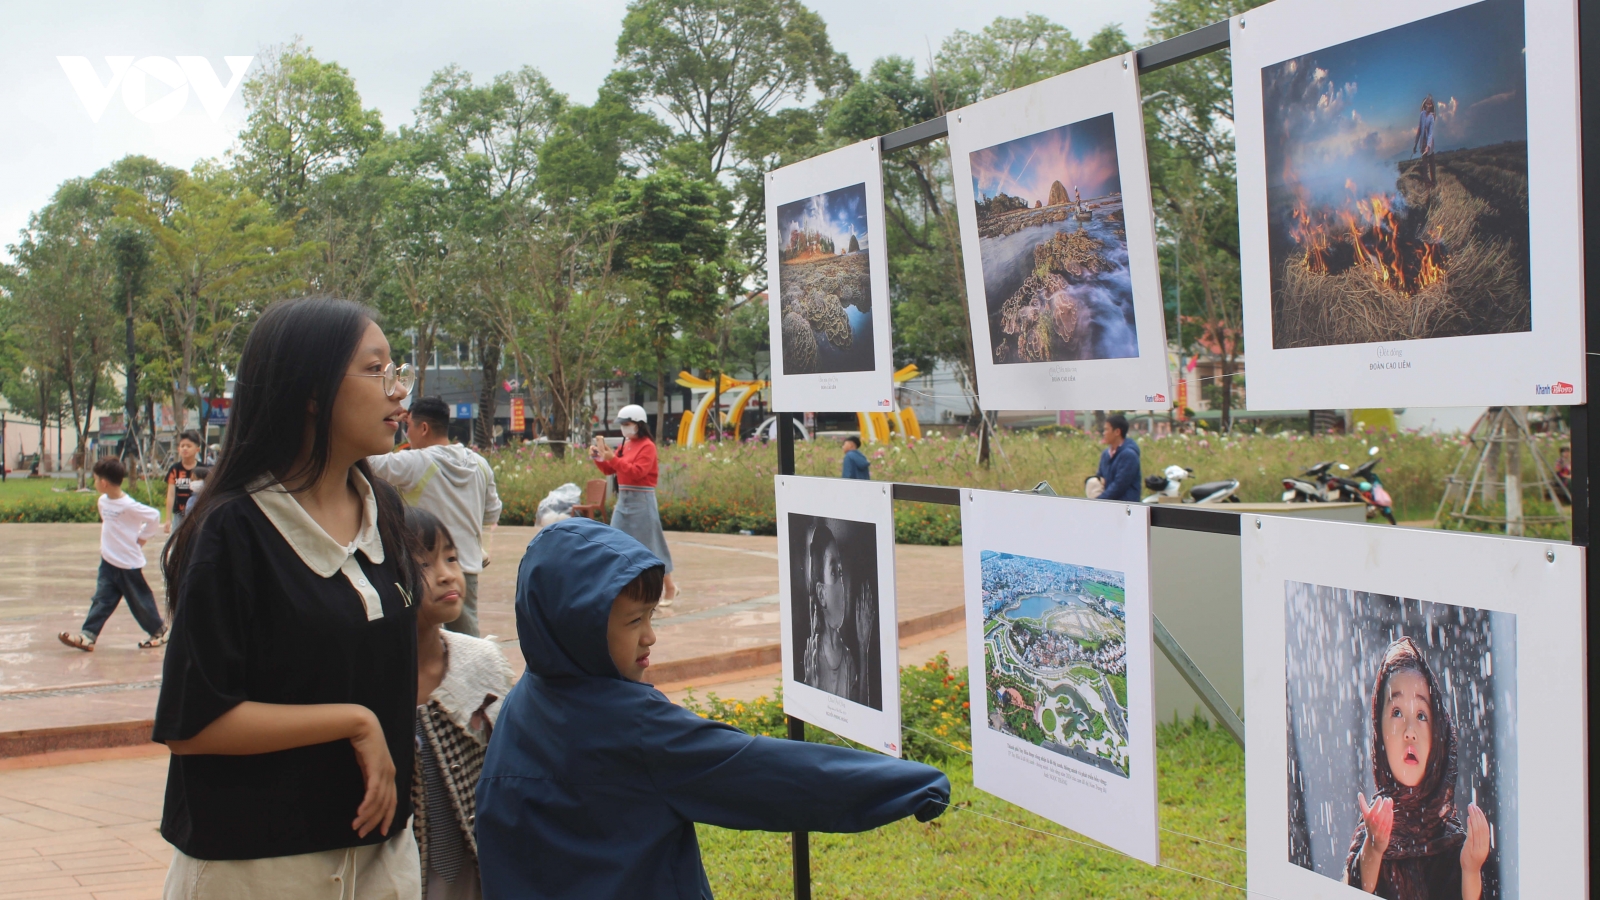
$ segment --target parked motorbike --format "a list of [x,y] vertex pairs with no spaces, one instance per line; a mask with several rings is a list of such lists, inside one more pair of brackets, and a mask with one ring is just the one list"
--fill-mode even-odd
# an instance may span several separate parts
[[1321,502],[1330,501],[1336,497],[1328,493],[1328,485],[1332,477],[1329,473],[1336,463],[1330,460],[1316,464],[1303,472],[1298,476],[1281,478],[1284,489],[1282,496],[1282,502]]
[[[1339,499],[1365,503],[1367,519],[1381,515],[1392,524],[1398,524],[1392,512],[1392,500],[1375,471],[1382,458],[1378,456],[1379,448],[1371,447],[1368,452],[1370,459],[1346,476],[1335,476],[1331,483],[1337,487]],[[1339,469],[1348,471],[1348,467],[1340,463]]]
[[1375,468],[1381,461],[1378,447],[1371,447],[1368,452],[1370,460],[1352,471],[1346,464],[1329,461],[1318,463],[1296,477],[1286,477],[1282,479],[1284,490],[1282,497],[1283,502],[1356,502],[1366,504],[1368,519],[1381,515],[1394,525],[1396,521],[1392,512],[1392,499],[1376,474]]
[[1225,480],[1202,483],[1190,488],[1186,498],[1182,493],[1182,483],[1194,474],[1193,470],[1182,466],[1173,465],[1166,468],[1163,473],[1147,476],[1144,482],[1146,488],[1154,492],[1144,498],[1142,502],[1149,504],[1172,502],[1177,498],[1182,497],[1181,503],[1204,503],[1240,502],[1236,494],[1240,484],[1237,480]]

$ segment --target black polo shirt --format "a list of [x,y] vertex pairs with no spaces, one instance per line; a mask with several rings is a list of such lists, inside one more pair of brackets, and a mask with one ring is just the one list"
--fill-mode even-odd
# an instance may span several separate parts
[[[354,703],[369,707],[379,719],[395,766],[397,805],[389,836],[397,835],[412,815],[413,723],[417,682],[415,607],[399,588],[392,554],[376,565],[359,550],[353,555],[361,570],[324,577],[314,571],[250,496],[240,496],[210,512],[192,550],[167,649],[153,737],[157,741],[189,739],[243,700],[282,704]],[[364,780],[348,739],[260,755],[172,755],[160,834],[187,855],[208,860],[268,858],[381,843],[386,837],[376,828],[363,839],[350,827],[364,795]],[[354,584],[364,575],[382,604],[367,604]],[[302,548],[307,547],[306,531],[291,529]],[[363,482],[369,512],[376,509]]]

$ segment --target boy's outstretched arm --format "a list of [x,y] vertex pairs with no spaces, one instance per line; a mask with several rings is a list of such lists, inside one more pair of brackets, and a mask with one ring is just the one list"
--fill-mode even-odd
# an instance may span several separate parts
[[848,748],[751,736],[730,726],[705,720],[671,703],[653,704],[641,733],[642,749],[655,787],[678,813],[688,820],[732,829],[848,833],[869,830],[912,815],[925,822],[941,814],[948,804],[951,786],[943,773],[930,766]]

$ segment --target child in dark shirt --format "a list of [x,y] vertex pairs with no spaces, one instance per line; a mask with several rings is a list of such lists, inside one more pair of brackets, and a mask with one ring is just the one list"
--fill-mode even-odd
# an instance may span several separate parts
[[940,814],[949,800],[949,780],[933,767],[844,748],[755,737],[677,706],[642,681],[655,640],[650,620],[662,591],[663,564],[636,539],[589,519],[569,519],[544,528],[531,542],[520,566],[515,609],[527,671],[504,703],[478,787],[476,830],[485,896],[532,898],[670,898],[711,896],[695,835],[695,822],[747,830],[859,832],[914,815],[923,822]]

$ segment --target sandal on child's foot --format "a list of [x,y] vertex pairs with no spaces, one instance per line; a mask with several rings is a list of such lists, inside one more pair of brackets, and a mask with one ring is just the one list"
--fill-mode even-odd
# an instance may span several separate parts
[[93,652],[95,640],[82,633],[60,632],[57,637],[65,645],[88,652]]
[[151,636],[148,640],[142,641],[137,646],[142,649],[149,649],[158,648],[168,643],[170,638],[170,628],[156,635]]
[[670,608],[673,604],[676,596],[673,598],[663,598],[657,603],[658,608]]

